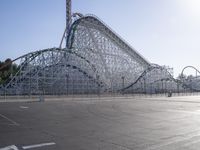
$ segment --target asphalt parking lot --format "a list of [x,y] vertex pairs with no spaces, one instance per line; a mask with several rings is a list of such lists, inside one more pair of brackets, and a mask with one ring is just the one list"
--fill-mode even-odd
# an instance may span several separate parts
[[125,150],[197,150],[200,146],[200,97],[191,97],[186,97],[158,98],[132,99],[123,98],[119,100],[112,99],[108,100],[59,101],[33,102],[24,102],[0,103],[0,150],[22,150],[26,149],[41,150]]

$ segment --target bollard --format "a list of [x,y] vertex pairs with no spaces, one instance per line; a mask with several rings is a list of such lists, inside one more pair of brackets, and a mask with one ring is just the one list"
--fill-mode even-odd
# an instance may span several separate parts
[[170,90],[168,93],[168,97],[172,97],[172,92]]
[[44,95],[40,95],[39,98],[39,102],[44,102]]

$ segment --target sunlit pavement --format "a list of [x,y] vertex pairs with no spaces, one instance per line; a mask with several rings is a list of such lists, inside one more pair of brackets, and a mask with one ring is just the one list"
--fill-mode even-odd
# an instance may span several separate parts
[[200,145],[200,97],[196,96],[191,97],[187,96],[185,97],[170,97],[172,98],[163,97],[136,99],[127,98],[104,100],[64,101],[28,102],[0,103],[0,150],[20,150],[22,149],[45,150],[122,150],[178,150],[199,149]]

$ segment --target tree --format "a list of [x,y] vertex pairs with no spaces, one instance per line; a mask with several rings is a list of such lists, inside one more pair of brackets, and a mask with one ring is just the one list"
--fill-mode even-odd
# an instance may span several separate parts
[[186,80],[187,78],[188,77],[184,74],[179,74],[177,78],[179,80]]
[[9,81],[11,74],[14,75],[18,72],[19,68],[17,65],[18,64],[13,63],[11,59],[9,58],[8,58],[3,62],[0,61],[0,84],[4,84]]

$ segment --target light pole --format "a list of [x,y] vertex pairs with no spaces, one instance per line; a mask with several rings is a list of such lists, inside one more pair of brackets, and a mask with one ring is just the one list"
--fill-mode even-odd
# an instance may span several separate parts
[[[123,76],[121,77],[122,81],[122,90],[123,88],[124,90],[124,81],[125,77]],[[122,95],[123,93],[123,89],[122,91]]]

